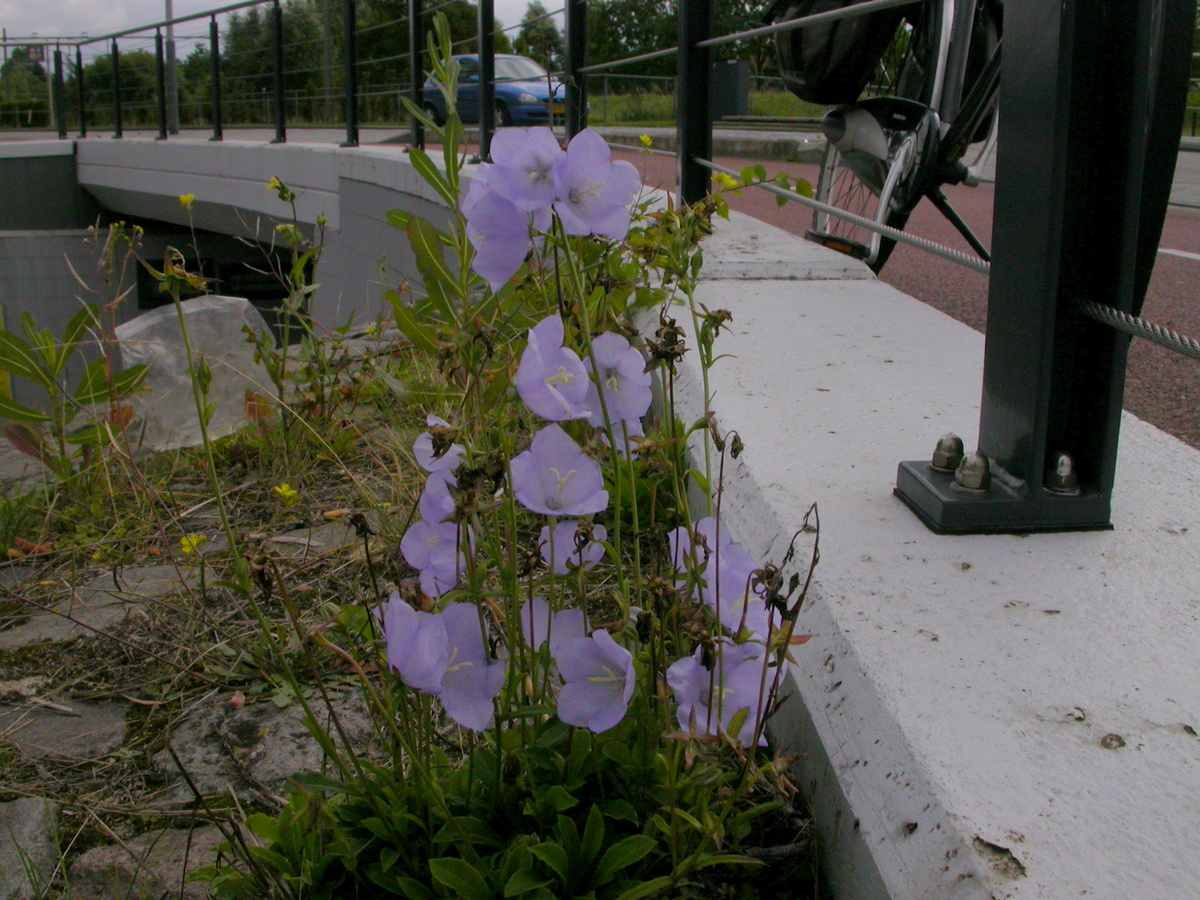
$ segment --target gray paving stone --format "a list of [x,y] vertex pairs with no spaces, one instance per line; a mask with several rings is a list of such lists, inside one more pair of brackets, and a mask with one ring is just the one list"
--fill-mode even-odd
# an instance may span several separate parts
[[66,701],[54,701],[69,709],[71,713],[31,704],[0,707],[0,743],[16,746],[23,755],[33,758],[47,757],[77,760],[98,759],[119,748],[124,740],[126,705],[118,703],[89,703]]
[[0,900],[29,900],[43,896],[41,889],[48,885],[60,856],[56,839],[58,804],[45,798],[31,797],[0,804]]
[[[243,798],[250,798],[262,792],[281,793],[288,778],[299,773],[327,770],[324,754],[303,723],[301,706],[295,702],[282,709],[267,701],[235,709],[227,696],[191,713],[171,734],[171,745],[192,782],[204,795],[232,792]],[[338,719],[359,752],[369,752],[374,730],[358,692],[331,695]],[[183,779],[162,798],[167,803],[185,803],[195,798]],[[165,748],[153,758],[160,769],[169,775],[178,775],[179,769]],[[333,732],[327,712],[319,696],[309,700],[324,727]]]
[[91,581],[57,602],[47,610],[35,609],[26,621],[16,627],[0,632],[0,651],[18,649],[41,643],[69,640],[93,635],[116,627],[135,609],[141,607],[148,600],[162,597],[180,589],[184,583],[193,584],[199,579],[195,570],[168,566],[123,568],[115,580],[112,573],[107,573]]
[[163,898],[202,898],[207,896],[205,884],[184,882],[188,873],[214,862],[217,856],[216,848],[224,838],[216,826],[205,826],[194,829],[167,829],[145,833],[121,846],[116,844],[92,848],[74,861],[69,872],[71,900],[159,900]]

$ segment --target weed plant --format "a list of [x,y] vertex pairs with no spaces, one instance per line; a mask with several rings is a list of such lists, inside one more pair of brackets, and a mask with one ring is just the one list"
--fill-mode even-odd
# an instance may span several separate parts
[[[515,898],[796,897],[806,892],[808,828],[793,808],[787,757],[771,751],[765,725],[780,701],[787,659],[806,639],[792,630],[818,555],[815,509],[801,523],[784,560],[765,565],[732,541],[721,520],[723,472],[743,447],[709,412],[689,423],[674,415],[676,370],[685,353],[697,354],[706,381],[730,313],[697,304],[702,239],[726,208],[720,192],[692,208],[641,195],[636,174],[586,131],[563,150],[546,129],[502,132],[465,193],[463,127],[453,112],[443,126],[423,121],[444,148],[440,161],[414,149],[409,159],[452,211],[446,229],[401,211],[388,216],[413,249],[422,284],[388,292],[390,338],[349,353],[346,334],[319,334],[307,307],[318,250],[282,226],[295,251],[283,277],[299,349],[257,345],[272,384],[249,404],[247,430],[192,450],[139,457],[109,428],[94,458],[77,460],[74,475],[50,480],[27,506],[10,503],[0,523],[14,535],[43,522],[25,563],[39,568],[9,600],[30,612],[51,608],[86,570],[112,572],[152,557],[179,568],[183,588],[106,634],[90,653],[0,653],[0,681],[49,672],[78,695],[132,698],[138,709],[132,736],[119,753],[85,767],[12,761],[0,793],[53,793],[81,821],[67,856],[117,829],[127,836],[164,820],[145,803],[164,783],[145,763],[199,698],[300,708],[328,767],[295,777],[282,798],[261,790],[249,804],[198,790],[188,817],[222,824],[226,859],[195,874],[219,898]],[[350,556],[283,559],[268,537],[327,522],[345,524]],[[429,54],[452,110],[458,75],[444,21],[437,17]],[[333,699],[351,686],[363,695],[375,736],[354,739]],[[155,277],[174,301],[199,285],[179,253]],[[195,403],[202,427],[211,413],[205,362],[191,354]],[[728,191],[768,176],[755,168],[720,184]],[[286,206],[296,195],[276,179],[270,184]],[[102,476],[87,485],[73,478],[98,466]]]

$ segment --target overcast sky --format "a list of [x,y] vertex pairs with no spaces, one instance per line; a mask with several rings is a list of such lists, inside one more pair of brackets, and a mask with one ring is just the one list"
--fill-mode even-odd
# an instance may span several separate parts
[[[51,0],[0,0],[0,25],[10,37],[73,37],[84,34],[96,36],[162,20],[165,16],[165,0]],[[519,23],[527,5],[527,0],[494,0],[495,14],[505,27]],[[176,17],[229,5],[237,0],[173,0],[173,13]],[[203,22],[195,26],[202,31]],[[547,2],[547,9],[556,8]]]

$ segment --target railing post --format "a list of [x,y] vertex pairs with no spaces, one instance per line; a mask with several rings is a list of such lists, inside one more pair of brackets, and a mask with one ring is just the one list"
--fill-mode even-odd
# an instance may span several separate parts
[[[980,456],[966,459],[957,478],[922,461],[900,463],[896,492],[934,530],[955,533],[1079,530],[1109,527],[1129,337],[1080,314],[1077,301],[1094,301],[1128,313],[1139,312],[1156,255],[1178,151],[1191,55],[1196,0],[1117,0],[1102,4],[1079,0],[1047,5],[1043,0],[1007,0],[1000,102],[1004,117],[995,194],[994,235],[979,435]],[[990,463],[990,486],[980,477]]]
[[56,47],[54,54],[54,66],[53,99],[58,138],[67,139],[67,127],[64,98],[64,82],[63,63],[61,50]]
[[271,143],[286,143],[286,111],[284,89],[284,41],[282,9],[279,0],[275,0],[272,11],[274,70],[275,137]]
[[344,63],[346,134],[346,139],[342,146],[347,147],[357,147],[359,143],[357,58],[357,32],[355,0],[344,0]]
[[676,85],[676,110],[678,143],[677,172],[680,197],[685,204],[698,202],[708,195],[710,178],[708,170],[696,163],[695,158],[712,159],[712,123],[709,99],[710,85],[710,54],[707,48],[696,47],[697,43],[712,37],[713,17],[712,0],[678,0],[678,29],[679,49]]
[[[409,0],[409,25],[408,32],[410,48],[410,99],[414,106],[419,109],[423,107],[423,85],[424,79],[423,50],[425,42],[425,33],[423,17],[422,0]],[[424,149],[425,143],[424,125],[414,118],[412,122],[412,129],[410,139],[410,148]]]
[[78,94],[77,98],[80,121],[80,127],[79,138],[87,137],[86,98],[85,81],[81,47],[76,45],[77,90]]
[[495,130],[494,53],[494,0],[478,0],[478,48],[480,60],[480,72],[478,89],[479,119],[480,132],[478,154],[480,160],[486,161],[490,160],[490,143]]
[[155,40],[156,74],[156,94],[159,129],[157,140],[166,140],[168,135],[166,84],[166,77],[164,55],[164,44],[161,30],[156,29]]
[[223,141],[222,103],[219,31],[216,16],[210,18],[210,63],[212,98],[212,123],[213,133],[210,140],[215,141]]
[[568,140],[587,126],[587,99],[585,74],[580,71],[586,64],[587,36],[587,0],[566,0],[565,13],[566,38],[565,45],[564,76],[566,87],[565,118],[566,136]]
[[123,137],[122,124],[122,110],[120,86],[120,61],[118,44],[114,38],[111,45],[111,60],[113,92],[114,126],[114,138],[118,139]]

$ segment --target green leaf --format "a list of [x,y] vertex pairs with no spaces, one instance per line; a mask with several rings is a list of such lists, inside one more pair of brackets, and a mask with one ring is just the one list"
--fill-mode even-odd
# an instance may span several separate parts
[[41,435],[24,423],[10,422],[3,428],[3,433],[15,449],[48,465],[51,460],[51,455]]
[[704,854],[696,865],[697,870],[719,865],[742,865],[756,867],[762,866],[763,862],[753,858],[736,854]]
[[581,866],[590,867],[599,855],[603,845],[605,830],[604,818],[598,805],[593,805],[588,816],[580,843],[580,854]]
[[414,148],[409,149],[409,160],[417,171],[428,184],[434,188],[452,209],[456,204],[457,199],[446,180],[428,155],[424,151]]
[[465,900],[492,900],[494,894],[478,871],[462,859],[448,857],[428,860],[434,880]]
[[423,884],[408,876],[400,876],[396,879],[403,892],[403,896],[408,900],[436,900],[436,894]]
[[385,218],[388,223],[400,229],[407,229],[407,225],[411,214],[407,211],[401,209],[389,210],[385,215]]
[[26,378],[44,387],[53,387],[53,379],[48,376],[29,344],[17,335],[7,331],[0,331],[0,370]]
[[472,844],[498,848],[503,846],[504,842],[491,827],[476,817],[458,816],[447,822],[433,837],[433,843],[447,843],[456,844],[462,841],[466,841]]
[[673,886],[673,879],[669,876],[662,876],[642,883],[628,890],[619,896],[618,900],[646,900],[660,894]]
[[657,845],[656,840],[644,835],[633,835],[615,843],[606,850],[597,865],[594,876],[596,883],[603,884],[615,877],[617,873],[647,856]]
[[277,819],[262,813],[258,813],[248,816],[246,824],[255,835],[269,841],[278,840],[279,824]]
[[435,352],[437,348],[434,338],[428,330],[419,323],[415,310],[411,307],[401,306],[398,296],[393,305],[393,317],[397,327],[415,346],[426,352]]
[[519,896],[526,893],[537,890],[551,883],[549,879],[542,878],[533,869],[521,869],[514,873],[506,883],[503,894],[506,898]]
[[445,263],[441,236],[437,229],[427,221],[417,216],[411,216],[407,231],[419,273],[422,277],[424,288],[430,300],[447,322],[454,322],[456,315],[452,301],[455,279]]
[[27,407],[6,397],[0,396],[0,418],[5,418],[15,421],[30,423],[39,423],[51,421],[50,416]]
[[560,785],[554,785],[545,791],[543,799],[551,804],[557,812],[563,812],[577,805],[578,800],[571,795],[565,788]]
[[108,373],[108,361],[102,357],[93,361],[87,368],[74,394],[74,402],[81,405],[88,405],[107,401],[110,395]]
[[86,334],[89,329],[99,329],[98,307],[94,304],[87,304],[76,313],[68,323],[64,330],[62,340],[62,353],[64,357],[69,356]]
[[566,851],[559,845],[547,842],[530,847],[531,852],[558,875],[565,884],[568,880],[570,868],[569,858]]
[[149,373],[149,367],[144,364],[138,364],[115,374],[113,378],[114,396],[120,398],[140,389]]

